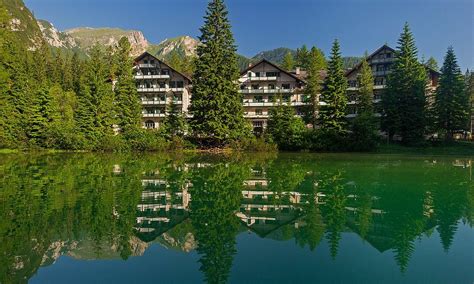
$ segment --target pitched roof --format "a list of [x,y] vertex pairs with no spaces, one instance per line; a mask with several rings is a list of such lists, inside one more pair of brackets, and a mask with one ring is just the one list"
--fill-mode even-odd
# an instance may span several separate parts
[[[394,49],[385,44],[379,48],[371,54],[368,56],[366,60],[368,61],[374,57],[377,54],[384,49],[388,49],[393,52],[395,51]],[[348,71],[347,71],[345,75],[348,76],[352,73],[360,68],[362,64],[362,61],[358,63],[358,64]]]
[[245,74],[253,68],[259,65],[259,64],[266,63],[274,67],[280,71],[286,74],[300,82],[304,83],[306,82],[294,74],[291,73],[283,69],[277,65],[265,59],[261,59],[261,60],[245,69],[246,70],[241,71],[241,76]]
[[149,56],[160,62],[162,64],[166,66],[172,70],[172,71],[177,73],[187,79],[191,84],[192,82],[191,78],[184,74],[178,71],[163,61],[159,59],[155,56],[151,54],[147,51],[146,51],[134,59],[135,62],[137,62],[142,59],[146,56]]

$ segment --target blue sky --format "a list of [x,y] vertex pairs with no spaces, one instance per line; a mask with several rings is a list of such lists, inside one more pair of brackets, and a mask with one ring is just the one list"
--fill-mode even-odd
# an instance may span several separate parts
[[[239,53],[250,57],[261,51],[283,46],[293,48],[306,44],[309,46],[316,45],[328,53],[332,42],[336,37],[341,41],[343,55],[355,56],[362,55],[367,49],[369,53],[385,43],[395,47],[404,22],[408,21],[414,33],[420,56],[434,56],[441,66],[448,45],[453,45],[463,71],[467,68],[474,68],[474,0],[226,0]],[[32,10],[37,18],[49,20],[60,30],[81,26],[98,27],[115,27],[142,30],[149,41],[157,43],[164,39],[183,35],[198,36],[208,0],[25,0],[26,5]]]

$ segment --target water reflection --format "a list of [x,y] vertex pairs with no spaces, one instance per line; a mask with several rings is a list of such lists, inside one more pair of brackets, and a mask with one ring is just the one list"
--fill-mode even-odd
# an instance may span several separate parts
[[338,155],[320,156],[305,154],[299,155],[224,157],[202,156],[152,156],[124,157],[82,154],[78,155],[5,156],[0,163],[0,215],[0,283],[25,282],[41,267],[51,265],[63,254],[79,259],[125,259],[143,254],[151,244],[156,243],[185,252],[197,251],[203,278],[210,283],[223,283],[228,281],[237,251],[236,238],[240,233],[249,231],[263,238],[282,241],[293,239],[300,247],[315,251],[323,240],[327,241],[331,258],[337,259],[343,233],[355,233],[378,252],[392,251],[401,273],[408,269],[415,249],[415,241],[423,236],[430,236],[435,230],[439,233],[442,248],[449,252],[460,221],[472,228],[474,217],[474,184],[472,180],[471,159],[437,159]]

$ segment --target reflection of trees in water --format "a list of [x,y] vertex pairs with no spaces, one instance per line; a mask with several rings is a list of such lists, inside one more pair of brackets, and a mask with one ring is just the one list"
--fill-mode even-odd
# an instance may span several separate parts
[[191,207],[191,217],[196,234],[196,238],[199,244],[197,250],[200,256],[201,270],[204,274],[206,281],[210,283],[226,283],[236,251],[235,244],[235,238],[237,234],[239,225],[239,221],[235,214],[240,205],[241,192],[245,178],[249,170],[235,165],[218,164],[204,168],[200,168],[193,170],[192,181],[193,185]]
[[[396,263],[403,272],[407,269],[415,248],[414,241],[426,232],[439,231],[441,245],[446,251],[451,247],[460,219],[472,226],[474,213],[474,186],[468,175],[468,171],[461,168],[454,168],[450,162],[439,161],[433,165],[421,160],[394,162],[383,160],[374,160],[351,162],[326,159],[310,159],[305,157],[260,159],[255,157],[235,159],[208,157],[177,157],[164,156],[114,157],[107,155],[47,155],[42,156],[8,157],[0,162],[0,203],[0,237],[0,283],[24,282],[36,272],[39,266],[50,263],[52,247],[59,247],[63,253],[82,242],[88,244],[87,258],[120,257],[124,259],[136,254],[130,240],[140,235],[136,230],[137,205],[140,201],[143,175],[155,175],[167,181],[164,190],[170,193],[178,192],[188,185],[191,196],[190,219],[185,227],[176,229],[173,233],[184,235],[192,233],[199,244],[197,250],[200,256],[201,269],[208,282],[217,283],[226,282],[236,250],[235,240],[240,224],[236,214],[241,204],[244,180],[248,179],[252,168],[258,168],[259,178],[268,180],[268,186],[259,186],[258,190],[275,192],[275,196],[267,202],[272,205],[291,205],[291,222],[273,225],[271,238],[294,239],[299,246],[315,250],[325,234],[330,247],[331,256],[336,258],[342,231],[353,231],[379,251],[393,250]],[[172,202],[178,202],[176,195],[171,194]],[[290,193],[300,193],[297,201]],[[277,212],[264,212],[277,216]],[[178,221],[183,222],[186,216]]]

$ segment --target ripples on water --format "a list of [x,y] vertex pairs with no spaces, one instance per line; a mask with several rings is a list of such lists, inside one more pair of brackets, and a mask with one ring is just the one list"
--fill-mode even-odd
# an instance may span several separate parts
[[232,282],[236,283],[374,282],[472,283],[474,279],[474,186],[471,160],[467,158],[357,155],[316,155],[312,154],[244,155],[240,157],[189,155],[162,155],[130,156],[87,154],[59,155],[2,155],[0,161],[0,283],[35,282],[41,283],[128,282],[143,281],[185,283],[206,281],[212,283]]

